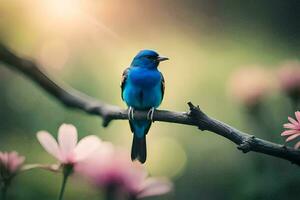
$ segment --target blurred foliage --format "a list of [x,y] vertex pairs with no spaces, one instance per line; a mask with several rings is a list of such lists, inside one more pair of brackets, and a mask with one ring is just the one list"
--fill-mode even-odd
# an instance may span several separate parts
[[[104,101],[125,107],[121,100],[119,86],[122,70],[129,65],[133,56],[141,49],[151,48],[172,59],[159,67],[166,79],[166,91],[164,101],[160,108],[181,111],[188,110],[186,102],[191,101],[200,105],[202,109],[210,115],[256,136],[276,142],[283,143],[280,133],[288,115],[293,113],[287,98],[278,93],[266,100],[255,115],[249,113],[227,95],[227,81],[233,71],[242,66],[253,64],[259,64],[269,69],[275,69],[283,61],[299,58],[300,42],[300,3],[296,0],[264,0],[260,1],[208,0],[165,1],[151,0],[138,1],[104,0],[100,1],[90,0],[0,0],[0,38],[18,52],[38,60],[53,79],[63,82]],[[231,142],[214,134],[206,132],[201,133],[196,128],[164,123],[154,123],[148,135],[149,159],[146,165],[151,175],[168,176],[174,180],[176,189],[173,194],[154,199],[206,199],[299,199],[300,193],[296,186],[300,179],[300,168],[285,161],[253,153],[241,154]],[[101,138],[130,149],[132,135],[126,121],[115,121],[106,129],[102,128],[100,119],[75,110],[67,109],[22,75],[0,65],[0,150],[16,150],[27,157],[27,163],[49,163],[53,161],[41,148],[35,137],[37,131],[44,129],[56,134],[58,126],[63,123],[71,123],[78,127],[80,136],[97,133]],[[11,199],[54,199],[57,195],[61,179],[59,175],[37,170],[19,176],[10,192]],[[68,184],[65,199],[95,199],[100,193],[82,183],[77,183],[76,178]]]

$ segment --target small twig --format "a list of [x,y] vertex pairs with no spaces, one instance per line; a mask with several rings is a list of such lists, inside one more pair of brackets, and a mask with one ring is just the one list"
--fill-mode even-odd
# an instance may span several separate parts
[[[20,57],[15,54],[2,44],[0,44],[0,62],[21,72],[43,88],[43,89],[69,108],[74,108],[82,110],[89,114],[96,115],[102,117],[104,127],[108,126],[112,120],[128,120],[127,111],[116,106],[104,103],[86,95],[72,88],[63,87],[55,82],[44,73],[41,66],[30,60]],[[162,110],[158,110],[154,113],[153,120],[157,121],[181,124],[195,126],[202,130],[210,131],[224,137],[238,145],[238,149],[246,153],[250,151],[257,152],[287,160],[300,166],[300,151],[264,140],[257,138],[252,135],[242,132],[224,123],[210,117],[205,114],[198,106],[194,106],[191,102],[188,103],[190,110],[189,112],[177,112]],[[147,111],[135,111],[135,120],[147,120]]]
[[47,164],[49,165],[45,164],[27,164],[21,167],[20,172],[23,172],[28,171],[34,169],[42,169],[54,172],[59,172],[61,167],[59,164]]

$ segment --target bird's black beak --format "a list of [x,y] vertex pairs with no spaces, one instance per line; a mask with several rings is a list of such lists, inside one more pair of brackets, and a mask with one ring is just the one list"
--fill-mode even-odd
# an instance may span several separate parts
[[169,58],[161,56],[158,56],[157,59],[158,63],[159,62],[165,61],[170,59]]

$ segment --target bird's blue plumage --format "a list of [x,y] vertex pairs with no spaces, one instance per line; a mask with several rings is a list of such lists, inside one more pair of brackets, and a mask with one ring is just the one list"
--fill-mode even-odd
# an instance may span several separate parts
[[[149,50],[142,50],[135,56],[132,62],[130,67],[125,70],[123,74],[122,86],[122,99],[126,102],[127,106],[139,110],[148,110],[152,108],[157,108],[161,103],[163,98],[164,90],[164,79],[161,73],[157,68],[160,61],[166,60],[166,58],[160,57],[155,51]],[[141,140],[145,139],[145,137],[151,125],[151,121],[145,120],[141,121],[133,120],[130,121],[131,129],[133,133],[136,140]],[[132,159],[139,159],[142,163],[147,158],[140,158],[141,155],[132,155]],[[134,140],[132,148],[136,145]]]
[[127,77],[127,81],[123,91],[123,98],[127,105],[140,110],[148,110],[153,107],[157,108],[160,104],[162,100],[161,84],[162,78],[161,74],[158,70],[139,67],[134,67],[129,70]]

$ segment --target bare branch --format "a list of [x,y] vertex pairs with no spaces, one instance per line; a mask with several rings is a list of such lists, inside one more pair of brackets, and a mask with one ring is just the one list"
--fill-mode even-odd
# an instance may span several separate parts
[[[58,84],[51,79],[43,71],[41,66],[30,60],[20,57],[15,54],[4,45],[0,43],[0,62],[8,66],[21,72],[43,88],[47,92],[53,96],[67,107],[80,109],[89,114],[97,115],[103,118],[103,126],[108,126],[112,120],[128,120],[127,110],[97,100],[72,88],[64,87]],[[177,112],[162,110],[158,110],[155,112],[153,117],[155,121],[167,122],[195,126],[202,130],[208,130],[226,138],[236,144],[238,149],[245,153],[252,151],[257,152],[287,160],[300,166],[300,151],[285,146],[260,139],[254,136],[240,131],[224,123],[210,117],[200,110],[199,106],[195,106],[189,101],[189,112]],[[140,120],[147,120],[147,113],[144,111],[135,111],[135,119]]]

